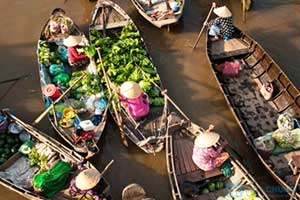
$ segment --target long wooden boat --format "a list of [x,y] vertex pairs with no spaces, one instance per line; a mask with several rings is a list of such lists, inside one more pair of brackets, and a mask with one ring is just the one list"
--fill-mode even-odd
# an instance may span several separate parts
[[[43,29],[38,43],[37,50],[40,76],[40,80],[42,91],[49,84],[54,84],[59,90],[61,94],[78,78],[79,78],[82,72],[86,72],[87,76],[82,79],[59,103],[55,105],[55,109],[48,115],[49,120],[52,126],[61,137],[78,152],[83,153],[94,153],[98,151],[97,143],[101,137],[106,123],[108,107],[106,106],[105,110],[100,115],[95,113],[93,106],[87,107],[86,101],[87,102],[93,97],[99,95],[101,96],[102,88],[99,78],[95,75],[91,73],[91,69],[96,66],[91,58],[90,63],[86,69],[75,69],[70,66],[66,57],[66,48],[63,44],[64,36],[49,42],[49,25],[51,18],[59,17],[69,21],[70,25],[70,35],[81,35],[85,37],[74,22],[64,14],[63,9],[55,9],[46,23]],[[97,116],[98,122],[93,121],[94,126],[90,132],[91,134],[84,138],[83,135],[86,134],[79,130],[83,128],[77,125],[81,122],[91,124],[91,119],[95,119]],[[71,118],[71,124],[64,122],[63,112],[65,108],[75,111],[76,115],[75,120]],[[50,105],[55,100],[48,97],[42,92],[46,107]],[[71,81],[60,85],[59,78],[61,71],[64,78]],[[63,66],[62,71],[57,65]],[[52,68],[53,63],[56,68]],[[96,97],[94,103],[98,100]],[[88,45],[87,39],[86,44]],[[55,110],[56,116],[54,113]]]
[[[189,200],[203,199],[208,200],[223,199],[225,200],[224,196],[229,197],[225,199],[235,199],[234,197],[245,200],[247,195],[242,192],[256,193],[257,199],[269,199],[262,189],[249,173],[237,159],[235,153],[229,147],[225,150],[230,156],[231,169],[234,173],[230,176],[226,178],[219,169],[205,172],[198,168],[194,163],[192,159],[193,148],[195,136],[203,131],[203,128],[189,121],[184,120],[175,113],[171,113],[168,118],[168,130],[166,140],[166,151],[167,167],[172,194],[174,200],[180,200],[184,199]],[[254,199],[253,197],[249,199]]]
[[170,10],[168,10],[166,2],[166,0],[158,0],[154,2],[151,6],[147,5],[148,0],[131,0],[133,4],[138,11],[144,18],[155,26],[159,28],[176,23],[178,22],[181,17],[182,16],[185,3],[185,0],[172,1],[170,0],[167,3],[176,2],[180,5],[178,11],[174,12]]
[[[291,116],[299,120],[300,109],[299,96],[299,92],[280,67],[257,42],[236,28],[235,34],[234,38],[225,42],[222,40],[212,42],[207,33],[207,55],[210,62],[211,68],[222,92],[245,136],[257,154],[266,169],[283,188],[292,196],[293,190],[296,189],[296,197],[300,198],[299,188],[294,188],[298,174],[292,172],[291,167],[300,151],[294,148],[280,148],[276,141],[275,144],[267,145],[263,148],[259,144],[262,137],[271,136],[274,138],[274,133],[278,133],[278,128],[277,121],[280,114],[287,113]],[[232,77],[224,76],[218,69],[220,65],[233,60],[241,64],[242,68],[236,77]],[[264,97],[262,92],[267,84],[273,88],[273,94]]]
[[[43,200],[47,199],[44,194],[38,193],[33,189],[31,179],[37,174],[41,172],[40,166],[44,166],[42,170],[47,170],[55,165],[56,162],[63,161],[69,163],[71,167],[65,187],[51,198],[57,200],[74,199],[69,192],[70,191],[69,187],[71,179],[75,177],[81,170],[78,166],[80,165],[82,169],[95,168],[90,162],[84,162],[82,156],[70,149],[64,146],[49,136],[45,133],[43,133],[30,125],[22,121],[5,109],[0,111],[1,115],[6,117],[8,123],[6,127],[1,129],[1,136],[12,138],[23,138],[23,140],[18,140],[23,144],[21,147],[26,143],[33,143],[33,147],[31,147],[31,152],[35,148],[40,156],[46,156],[46,162],[42,165],[30,165],[31,159],[30,154],[24,154],[19,152],[20,150],[10,154],[6,161],[0,164],[0,184],[6,188],[13,191],[30,200]],[[103,177],[98,184],[98,189],[97,193],[101,196],[111,199],[110,190],[110,185]],[[22,133],[14,135],[12,130],[17,130]],[[16,127],[15,129],[10,129],[8,125],[12,125]],[[39,149],[42,145],[46,151]],[[21,134],[25,134],[27,137],[21,137]]]
[[[121,80],[116,80],[114,72],[116,70],[135,73],[144,76],[145,71],[139,65],[140,60],[145,60],[151,66],[152,74],[148,76],[152,79],[155,79],[156,83],[161,86],[161,83],[156,68],[152,65],[153,61],[147,51],[146,46],[137,28],[129,16],[116,4],[108,0],[99,0],[96,5],[95,9],[93,13],[90,25],[90,36],[91,44],[101,48],[102,59],[108,75],[112,82],[113,89],[118,91],[118,87],[124,82],[130,80],[138,82],[142,79],[140,78],[130,78],[130,74],[125,75]],[[118,106],[118,112],[122,120],[122,126],[127,137],[140,148],[147,153],[153,153],[161,151],[163,148],[164,140],[166,129],[168,106],[167,100],[160,95],[160,92],[154,85],[152,81],[150,84],[150,89],[158,92],[157,97],[163,102],[158,106],[150,105],[150,113],[142,119],[138,120],[133,119],[129,113],[121,105],[118,95],[113,100]],[[117,45],[124,45],[124,41],[130,41],[130,44],[123,46],[121,52],[113,56],[109,53],[114,49],[118,49]],[[130,57],[136,59],[129,62],[124,57],[130,52]],[[136,50],[144,53],[137,56],[132,56]],[[118,64],[108,58],[113,58],[120,59]],[[140,49],[127,49],[133,44]],[[117,122],[112,108],[110,111],[114,117],[115,121]],[[98,67],[98,71],[101,72],[101,63]],[[126,33],[121,38],[122,31]],[[152,96],[148,93],[147,91],[148,96]]]

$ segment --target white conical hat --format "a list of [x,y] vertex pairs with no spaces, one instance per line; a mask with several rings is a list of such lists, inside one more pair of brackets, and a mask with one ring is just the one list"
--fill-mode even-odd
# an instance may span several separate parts
[[227,17],[231,17],[232,15],[231,11],[225,6],[220,7],[214,8],[213,12],[218,16],[221,17],[225,18]]
[[101,175],[98,170],[94,169],[86,169],[79,173],[75,179],[75,185],[78,189],[83,190],[88,190],[96,186],[99,182],[101,178]]
[[78,45],[83,41],[83,37],[81,36],[70,35],[70,37],[69,35],[66,39],[65,38],[63,42],[65,46],[70,47],[72,47]]
[[142,94],[142,91],[138,83],[132,81],[128,81],[126,82],[125,82],[121,85],[120,90],[120,94],[125,97],[130,99],[134,99],[138,97]]
[[210,131],[203,131],[205,132],[201,132],[196,138],[194,142],[194,145],[200,148],[207,148],[212,146],[216,144],[218,141],[220,137],[221,136],[217,133]]
[[142,200],[146,198],[146,193],[144,189],[139,184],[133,183],[124,188],[122,192],[122,200]]

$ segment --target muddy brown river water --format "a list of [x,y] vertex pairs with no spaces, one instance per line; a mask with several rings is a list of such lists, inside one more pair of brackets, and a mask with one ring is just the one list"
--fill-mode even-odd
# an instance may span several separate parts
[[[126,10],[140,29],[160,74],[162,81],[168,92],[192,120],[206,128],[210,123],[215,124],[217,131],[225,137],[241,156],[242,161],[250,172],[268,193],[272,199],[288,199],[278,192],[278,187],[262,166],[252,150],[247,144],[220,91],[208,65],[205,49],[205,39],[204,34],[196,50],[192,52],[191,47],[194,42],[211,5],[211,1],[203,0],[187,0],[183,17],[178,24],[174,25],[169,33],[165,28],[161,29],[155,28],[140,16],[129,0],[116,0]],[[36,47],[40,32],[51,10],[56,7],[62,7],[67,13],[80,27],[83,31],[87,32],[91,10],[95,3],[84,0],[34,0],[18,1],[0,0],[1,11],[0,30],[0,52],[1,64],[0,81],[25,76],[16,82],[0,84],[0,108],[9,107],[22,119],[28,122],[32,122],[44,108],[39,83],[36,52]],[[246,23],[242,22],[241,6],[238,0],[217,0],[218,5],[225,4],[232,10],[235,24],[259,42],[282,68],[297,87],[300,87],[300,0],[255,0],[253,8],[248,14]],[[123,187],[130,183],[135,182],[146,188],[148,194],[159,200],[166,200],[171,199],[169,184],[166,170],[165,151],[155,155],[146,155],[132,144],[127,150],[121,145],[116,125],[109,119],[102,139],[99,143],[101,151],[92,161],[99,170],[113,158],[115,162],[106,175],[112,186],[112,193],[116,199],[120,199],[120,195]],[[17,200],[24,199],[0,186],[0,200]],[[37,127],[62,142],[61,138],[52,130],[46,118]]]

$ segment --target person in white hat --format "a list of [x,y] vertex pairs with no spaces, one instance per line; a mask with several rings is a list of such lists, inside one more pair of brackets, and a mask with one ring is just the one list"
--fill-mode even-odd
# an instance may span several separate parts
[[[196,138],[194,142],[194,145],[192,159],[195,164],[201,169],[205,171],[208,171],[213,170],[219,167],[229,158],[229,154],[225,152],[222,153],[224,146],[228,144],[224,141],[219,141],[220,139],[220,135],[211,130],[215,127],[211,124],[208,129],[205,131],[200,133]],[[220,143],[218,147],[218,142]]]
[[210,28],[209,31],[209,35],[213,37],[212,40],[215,41],[220,39],[221,38],[225,40],[225,41],[231,39],[233,35],[234,31],[234,28],[232,18],[232,14],[229,9],[225,6],[220,7],[214,8],[213,12],[219,17],[216,18],[207,24]]
[[67,47],[68,57],[69,64],[73,67],[82,67],[86,66],[89,62],[89,59],[87,55],[83,53],[82,45],[84,42],[84,37],[80,35],[71,35],[64,39],[64,45]]
[[69,190],[69,194],[73,197],[79,198],[86,199],[86,198],[94,200],[103,200],[105,199],[102,194],[98,194],[99,190],[98,186],[101,179],[101,175],[99,171],[95,169],[89,168],[90,169],[85,169],[80,172],[75,178],[71,180]]
[[122,200],[156,200],[153,198],[146,197],[146,192],[143,187],[138,184],[134,183],[132,183],[125,187],[122,192]]
[[144,93],[140,87],[138,83],[131,81],[126,81],[121,85],[120,90],[120,99],[122,102],[122,104],[133,118],[138,119],[145,116],[149,113],[150,107],[147,94]]

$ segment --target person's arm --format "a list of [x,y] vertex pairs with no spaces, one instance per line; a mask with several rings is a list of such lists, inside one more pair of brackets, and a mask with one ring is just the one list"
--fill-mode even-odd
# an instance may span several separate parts
[[214,158],[218,157],[221,153],[223,149],[223,146],[219,146],[216,150],[212,147],[209,148],[209,151],[210,157]]
[[71,55],[74,59],[80,59],[88,57],[84,54],[78,54],[77,49],[76,51],[76,47],[69,47],[69,51]]

